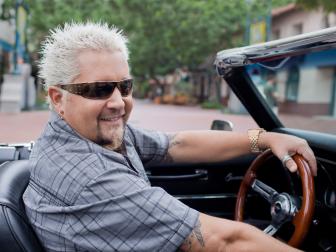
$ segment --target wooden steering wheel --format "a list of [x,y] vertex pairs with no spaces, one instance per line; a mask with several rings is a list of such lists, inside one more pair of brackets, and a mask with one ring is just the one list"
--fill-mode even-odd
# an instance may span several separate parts
[[288,242],[288,244],[294,247],[299,247],[307,233],[312,220],[315,203],[315,197],[314,182],[312,174],[306,162],[301,156],[297,154],[292,157],[298,166],[298,170],[302,183],[302,194],[303,194],[301,206],[298,203],[292,196],[286,193],[279,193],[275,190],[257,179],[256,171],[271,157],[273,156],[271,150],[266,150],[255,159],[247,171],[240,186],[237,198],[235,210],[235,220],[239,221],[243,221],[244,209],[245,201],[249,187],[250,187],[268,201],[271,205],[271,214],[272,218],[271,223],[264,231],[266,233],[273,236],[284,223],[291,221],[295,228],[295,230]]

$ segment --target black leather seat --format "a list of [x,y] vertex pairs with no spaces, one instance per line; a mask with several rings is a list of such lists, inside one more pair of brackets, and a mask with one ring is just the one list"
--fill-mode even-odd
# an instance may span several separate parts
[[0,251],[21,252],[39,252],[43,250],[33,230],[30,225],[25,213],[22,197],[29,180],[29,174],[28,160],[19,160],[17,161],[7,162],[0,165]]

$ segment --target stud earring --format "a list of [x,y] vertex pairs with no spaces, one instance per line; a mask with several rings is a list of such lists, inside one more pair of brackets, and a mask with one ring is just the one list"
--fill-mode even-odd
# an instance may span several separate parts
[[63,120],[64,120],[63,115],[64,117],[64,111],[62,109],[59,113],[60,118]]

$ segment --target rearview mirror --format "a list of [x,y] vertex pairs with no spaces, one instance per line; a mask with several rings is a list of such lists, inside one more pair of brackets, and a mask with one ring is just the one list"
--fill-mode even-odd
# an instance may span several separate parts
[[233,129],[233,123],[231,121],[225,120],[213,120],[211,127],[211,130],[217,130],[232,131]]

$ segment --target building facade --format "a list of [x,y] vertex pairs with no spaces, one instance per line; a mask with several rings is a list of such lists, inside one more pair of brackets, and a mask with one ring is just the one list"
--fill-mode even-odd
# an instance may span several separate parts
[[[10,72],[12,70],[13,64],[13,55],[15,44],[15,22],[7,20],[1,20],[0,18],[0,81],[2,81],[3,75]],[[0,0],[0,13],[3,13],[2,7],[3,5],[3,0]]]
[[20,70],[17,64],[28,63],[27,38],[27,24],[29,9],[27,4],[22,0],[17,0],[11,10],[4,10],[3,7],[4,0],[0,0],[0,13],[2,20],[0,17],[0,73],[4,74],[11,73],[20,73]]
[[[336,91],[336,49],[325,52],[314,53],[307,55],[290,59],[286,67],[282,70],[276,72],[277,78],[277,85],[279,100],[279,112],[286,113],[294,113],[309,116],[336,116],[336,105],[335,101]],[[321,9],[308,11],[298,7],[294,4],[290,4],[286,6],[272,10],[272,39],[278,39],[310,32],[330,27],[336,26],[336,13],[326,13]]]

